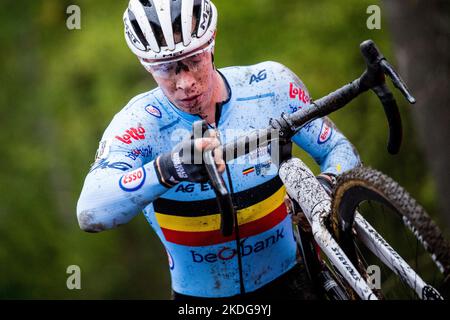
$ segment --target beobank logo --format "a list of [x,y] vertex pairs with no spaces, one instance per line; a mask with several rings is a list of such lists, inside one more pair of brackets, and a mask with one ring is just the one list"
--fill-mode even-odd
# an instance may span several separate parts
[[[245,242],[248,238],[241,240],[240,245],[240,249],[242,257],[245,257],[264,250],[276,244],[279,240],[284,238],[284,228],[275,230],[275,234],[270,236],[263,240],[257,242],[253,244],[246,245]],[[210,263],[214,263],[218,261],[225,261],[230,260],[237,256],[237,251],[235,247],[236,246],[230,247],[225,246],[215,253],[211,253],[203,254],[197,252],[193,250],[190,251],[192,256],[193,262],[198,263],[202,263],[206,262]]]

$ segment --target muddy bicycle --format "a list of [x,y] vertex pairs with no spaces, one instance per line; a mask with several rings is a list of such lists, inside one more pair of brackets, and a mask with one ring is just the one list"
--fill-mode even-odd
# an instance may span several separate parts
[[[358,167],[337,177],[332,194],[328,194],[311,171],[300,159],[292,158],[279,165],[279,175],[296,210],[306,218],[306,228],[299,227],[296,236],[308,273],[329,299],[360,299],[371,300],[393,298],[439,300],[448,294],[450,279],[450,246],[435,223],[418,203],[396,182],[381,172],[365,167]],[[299,110],[289,115],[283,113],[279,119],[272,119],[266,129],[253,131],[222,146],[227,161],[265,146],[273,149],[287,142],[301,128],[315,119],[325,116],[342,108],[363,92],[371,90],[378,96],[384,109],[389,126],[388,152],[392,154],[399,153],[402,137],[402,128],[400,115],[396,101],[385,80],[386,76],[411,104],[416,103],[405,83],[381,53],[373,41],[368,40],[359,45],[367,67],[359,78],[328,95],[311,103],[311,108]],[[223,235],[230,235],[237,226],[237,218],[230,194],[214,163],[212,151],[208,149],[203,154],[211,184],[215,192],[221,213],[221,230]],[[397,247],[391,243],[399,237],[405,242]],[[373,276],[377,274],[385,280],[381,285]],[[381,235],[378,230],[382,230],[386,233]]]

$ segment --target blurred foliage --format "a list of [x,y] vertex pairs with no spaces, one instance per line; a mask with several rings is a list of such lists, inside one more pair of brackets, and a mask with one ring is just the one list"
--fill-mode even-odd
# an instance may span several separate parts
[[[161,299],[170,298],[170,281],[164,249],[141,214],[127,226],[99,234],[86,234],[78,228],[75,209],[79,193],[103,131],[116,113],[135,95],[153,88],[155,84],[126,46],[123,34],[122,15],[128,1],[70,1],[54,0],[23,2],[3,0],[0,5],[0,41],[2,48],[0,52],[0,123],[3,131],[0,140],[2,147],[0,184],[0,298],[51,298],[74,299],[109,298],[140,298]],[[365,68],[359,50],[359,43],[368,38],[374,39],[387,57],[392,57],[389,32],[383,18],[381,30],[370,31],[366,27],[366,7],[379,1],[358,0],[336,1],[249,0],[241,1],[215,0],[219,13],[219,25],[216,49],[216,64],[220,67],[251,64],[267,60],[279,61],[292,69],[304,81],[313,97],[318,98],[359,76]],[[382,109],[374,95],[367,93],[331,117],[342,131],[356,146],[364,163],[385,172],[401,183],[433,214],[435,210],[434,186],[417,145],[415,129],[411,122],[406,103],[399,97],[406,132],[403,147],[399,156],[389,156],[386,151],[387,129]],[[69,291],[66,287],[66,268],[74,263],[82,269],[82,290]],[[71,3],[81,7],[81,30],[67,30],[66,25],[66,9]],[[307,155],[296,149],[296,153],[317,169]]]

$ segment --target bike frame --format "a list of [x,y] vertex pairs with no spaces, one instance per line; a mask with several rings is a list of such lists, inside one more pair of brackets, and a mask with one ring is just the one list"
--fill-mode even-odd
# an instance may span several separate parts
[[[371,90],[378,96],[384,109],[389,127],[388,151],[395,155],[399,150],[402,138],[402,128],[400,115],[395,98],[385,83],[385,76],[389,77],[395,86],[412,105],[416,100],[410,93],[404,82],[378,49],[373,41],[368,40],[361,43],[360,48],[367,67],[361,77],[320,99],[312,101],[309,108],[301,109],[290,115],[282,114],[280,118],[271,120],[267,128],[250,132],[222,146],[225,157],[228,161],[253,151],[258,147],[270,144],[273,150],[278,150],[277,143],[287,143],[306,123],[327,115],[342,108],[363,92]],[[311,225],[314,238],[324,253],[361,299],[375,300],[377,297],[328,230],[326,224],[331,212],[331,199],[310,170],[300,159],[294,158],[283,163],[279,169],[279,175],[286,187],[288,194],[298,202]],[[433,288],[428,286],[396,252],[370,225],[363,217],[357,214],[355,220],[355,227],[363,242],[390,268],[423,299],[441,296]],[[210,180],[216,195],[221,213],[221,231],[224,236],[230,235],[234,229],[238,228],[236,215],[229,192],[222,178],[217,171],[211,149],[202,153]]]
[[397,275],[398,275],[400,279],[416,292],[417,295],[420,299],[425,300],[436,297],[440,297],[440,294],[431,286],[426,283],[409,265],[386,241],[359,213],[356,213],[354,226],[359,240],[363,242],[370,250],[376,256]]
[[[331,212],[331,198],[325,191],[310,169],[299,158],[293,158],[280,165],[279,175],[285,186],[289,196],[297,201],[310,224],[314,238],[321,249],[341,275],[355,291],[362,300],[377,300],[377,297],[364,278],[358,271],[331,234],[327,227],[327,222]],[[358,212],[355,217],[355,227],[358,238],[406,284],[414,289],[420,299],[427,299],[433,297],[440,296],[434,288],[426,284],[421,278],[408,264]]]

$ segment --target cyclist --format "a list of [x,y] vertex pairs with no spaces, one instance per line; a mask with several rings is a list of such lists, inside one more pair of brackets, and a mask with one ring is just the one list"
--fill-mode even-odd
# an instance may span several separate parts
[[[285,191],[268,148],[263,148],[225,164],[219,148],[219,138],[223,144],[240,135],[244,131],[267,127],[270,118],[278,118],[282,112],[290,113],[311,106],[307,89],[298,77],[286,67],[276,62],[265,62],[254,65],[217,69],[214,64],[214,49],[218,11],[210,0],[131,0],[123,15],[126,43],[159,86],[155,89],[136,96],[115,116],[103,135],[93,164],[86,178],[77,206],[77,215],[81,229],[88,232],[99,232],[125,224],[142,211],[164,246],[168,256],[174,299],[236,297],[315,298],[314,292],[307,290],[308,284],[293,234],[292,222],[284,204]],[[353,146],[337,129],[329,119],[322,117],[304,126],[291,140],[309,153],[321,167],[321,179],[327,181],[335,175],[359,165],[360,160]],[[183,152],[191,148],[196,151],[214,149],[216,164],[232,192],[233,202],[237,208],[239,232],[225,238],[220,231],[220,216],[214,193],[209,185],[204,165],[183,160]],[[198,120],[204,120],[216,133],[207,138],[196,138],[191,135],[192,124]]]

